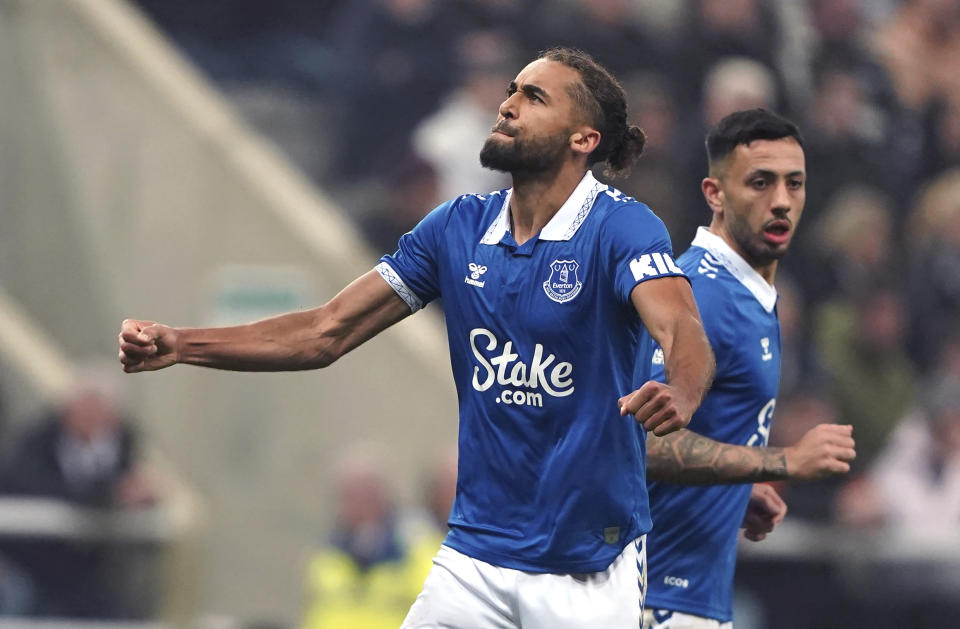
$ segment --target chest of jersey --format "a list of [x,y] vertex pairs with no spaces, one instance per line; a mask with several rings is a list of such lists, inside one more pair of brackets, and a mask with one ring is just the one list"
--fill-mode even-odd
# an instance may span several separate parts
[[697,426],[707,424],[707,432],[726,437],[725,441],[753,446],[766,446],[775,409],[780,373],[780,334],[776,313],[766,313],[755,303],[746,302],[749,307],[757,311],[734,330],[726,346],[722,368],[718,368],[718,372],[706,404],[696,418]]

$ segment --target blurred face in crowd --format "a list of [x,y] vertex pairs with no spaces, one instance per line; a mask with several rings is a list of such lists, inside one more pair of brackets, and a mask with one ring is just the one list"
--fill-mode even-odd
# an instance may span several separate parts
[[593,149],[599,141],[599,134],[583,122],[583,116],[570,92],[581,77],[577,71],[563,64],[545,59],[539,59],[526,66],[508,87],[506,99],[500,104],[498,119],[480,153],[480,161],[484,167],[515,174],[519,173],[534,174],[556,170],[588,134],[593,134],[595,142],[587,148]]
[[92,390],[82,390],[75,393],[65,404],[62,417],[65,428],[76,438],[85,442],[89,441],[100,435],[108,434],[116,428],[119,423],[117,411],[112,401],[99,392]]
[[338,481],[337,494],[340,524],[350,530],[356,530],[364,527],[381,523],[390,512],[390,501],[385,480],[379,470],[371,466],[358,463],[350,466],[342,472]]
[[857,332],[863,346],[873,352],[897,351],[903,347],[906,324],[906,307],[901,297],[897,292],[886,289],[879,289],[860,300],[858,309],[859,317]]
[[943,410],[934,417],[931,426],[934,437],[934,445],[941,460],[948,460],[954,457],[960,456],[960,407],[953,406]]
[[726,240],[745,260],[768,280],[772,282],[776,262],[787,250],[804,207],[805,197],[805,163],[803,149],[793,137],[774,140],[756,140],[749,143],[737,145],[731,153],[711,166],[710,176],[702,181],[703,192],[713,212],[712,230]]

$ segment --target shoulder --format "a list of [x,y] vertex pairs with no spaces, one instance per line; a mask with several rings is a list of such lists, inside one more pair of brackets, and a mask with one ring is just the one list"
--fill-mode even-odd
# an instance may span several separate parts
[[499,210],[507,197],[508,189],[502,189],[489,192],[463,194],[444,203],[441,207],[448,205],[451,211],[475,211],[479,209],[495,209]]
[[729,296],[732,282],[737,281],[717,258],[712,255],[709,250],[696,246],[692,246],[677,258],[677,263],[690,278],[695,291],[714,296]]
[[426,230],[439,234],[445,232],[449,229],[474,231],[481,225],[485,228],[497,215],[502,207],[506,194],[506,190],[480,194],[465,194],[442,203],[429,212],[420,222],[416,231],[422,232]]
[[687,275],[705,327],[712,328],[715,334],[723,330],[729,331],[729,322],[738,309],[738,281],[707,250],[699,247],[692,247],[678,258],[677,263]]
[[630,218],[662,223],[653,211],[644,203],[611,186],[601,183],[598,187],[592,211],[606,219],[625,216]]
[[651,240],[658,241],[666,240],[669,244],[669,235],[663,222],[646,204],[624,194],[618,190],[605,185],[598,195],[591,212],[595,214],[601,225],[601,230],[609,236],[631,235],[630,237],[642,236]]
[[448,221],[452,221],[482,224],[486,223],[484,228],[500,214],[509,195],[507,189],[488,192],[464,194],[448,201],[440,206]]

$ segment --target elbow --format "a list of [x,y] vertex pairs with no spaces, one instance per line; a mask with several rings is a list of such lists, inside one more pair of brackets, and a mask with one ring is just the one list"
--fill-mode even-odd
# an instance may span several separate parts
[[322,369],[331,366],[340,356],[332,352],[321,352],[309,362],[308,369]]
[[330,366],[343,355],[343,338],[333,320],[328,316],[320,316],[322,313],[318,313],[312,324],[309,336],[305,340],[304,347],[301,357],[301,369],[322,369]]
[[303,356],[302,364],[304,369],[322,369],[330,366],[340,358],[343,352],[337,350],[336,344],[328,339],[319,343]]

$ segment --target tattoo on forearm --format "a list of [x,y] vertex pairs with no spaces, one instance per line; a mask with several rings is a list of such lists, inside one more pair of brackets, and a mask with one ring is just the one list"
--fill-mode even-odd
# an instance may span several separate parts
[[652,480],[691,484],[728,483],[743,483],[785,479],[787,475],[786,455],[782,448],[758,448],[721,443],[688,430],[681,430],[662,437],[647,435],[647,477]]

